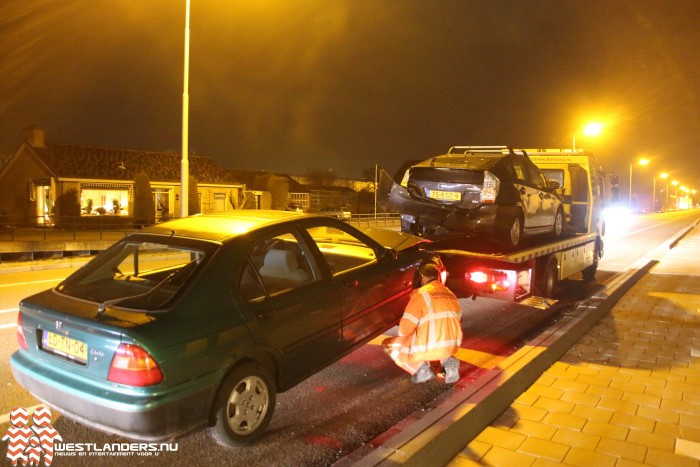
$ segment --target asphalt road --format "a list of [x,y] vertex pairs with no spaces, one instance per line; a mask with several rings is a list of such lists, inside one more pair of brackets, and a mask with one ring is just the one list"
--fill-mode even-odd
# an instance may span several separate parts
[[[221,447],[210,440],[205,431],[189,434],[168,442],[168,447],[178,449],[173,452],[143,453],[125,458],[120,456],[80,457],[54,456],[54,465],[239,465],[251,466],[328,465],[386,432],[416,411],[429,410],[431,402],[450,387],[436,381],[420,385],[410,383],[408,376],[392,363],[377,344],[377,339],[289,391],[279,395],[272,422],[265,437],[252,447],[232,450]],[[542,310],[501,301],[480,298],[475,301],[461,299],[465,337],[460,353],[462,382],[468,382],[518,348],[522,339],[557,319],[560,309]],[[605,258],[601,261],[596,283],[588,283],[576,278],[563,283],[561,299],[565,306],[590,295],[615,273],[631,266],[647,252],[667,239],[700,215],[695,211],[635,216],[623,224],[626,229],[608,227]],[[14,324],[18,300],[25,296],[53,285],[71,271],[65,268],[30,273],[0,274],[0,432],[8,428],[7,415],[13,407],[33,407],[39,403],[14,382],[9,369],[9,355],[16,347]],[[55,415],[54,425],[66,443],[92,443],[102,447],[105,443],[121,443],[129,441],[95,431]]]

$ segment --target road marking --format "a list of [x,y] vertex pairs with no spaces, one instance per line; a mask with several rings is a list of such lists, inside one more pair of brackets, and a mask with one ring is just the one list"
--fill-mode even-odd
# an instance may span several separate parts
[[0,329],[5,329],[16,328],[16,323],[11,323],[9,324],[4,324],[0,325]]
[[[9,414],[4,414],[0,415],[0,425],[7,423],[9,423],[10,419],[10,414],[8,413]],[[43,407],[47,407],[43,404],[39,404],[31,407],[26,407],[26,408],[28,412],[33,412],[36,408]]]
[[33,281],[4,284],[0,284],[0,287],[8,287],[26,285],[27,285],[50,282],[58,282],[63,280],[65,278],[58,278],[54,279],[50,279]]
[[12,308],[10,309],[0,310],[0,313],[7,313],[18,312],[19,310],[19,308]]

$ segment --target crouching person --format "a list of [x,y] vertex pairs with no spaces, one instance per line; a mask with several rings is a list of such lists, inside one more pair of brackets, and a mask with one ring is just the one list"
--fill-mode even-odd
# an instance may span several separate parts
[[440,362],[445,376],[445,383],[451,384],[459,380],[459,360],[454,357],[462,342],[461,311],[457,297],[439,280],[439,271],[436,265],[429,263],[420,267],[419,271],[421,286],[412,292],[409,302],[399,323],[398,336],[386,339],[383,343],[384,348],[397,365],[412,375],[411,382],[422,383],[433,379],[437,376],[431,366],[431,362]]

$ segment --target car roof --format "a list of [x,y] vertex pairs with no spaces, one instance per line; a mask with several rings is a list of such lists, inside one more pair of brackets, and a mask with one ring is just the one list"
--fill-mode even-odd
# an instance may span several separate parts
[[263,226],[271,225],[305,217],[319,217],[309,214],[291,211],[246,209],[231,211],[199,214],[180,219],[176,219],[151,226],[143,229],[140,233],[168,235],[175,235],[179,237],[188,237],[220,242],[228,238],[238,236]]
[[476,153],[474,154],[447,154],[436,156],[418,163],[413,167],[429,167],[452,168],[487,170],[509,154]]

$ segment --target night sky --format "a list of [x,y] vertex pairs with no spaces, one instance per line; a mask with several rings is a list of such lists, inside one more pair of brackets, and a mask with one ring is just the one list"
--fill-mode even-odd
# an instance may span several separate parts
[[[652,158],[649,167],[635,169],[635,190],[663,171],[697,189],[700,183],[700,0],[689,0],[191,0],[189,153],[210,156],[228,168],[260,169],[302,175],[312,170],[332,170],[341,177],[357,177],[376,164],[392,173],[406,159],[422,159],[445,152],[451,145],[510,145],[518,147],[571,147],[572,135],[593,119],[605,124],[604,133],[594,140],[577,134],[576,145],[594,151],[606,167],[621,174],[621,188],[626,192],[630,164],[642,156]],[[185,0],[2,0],[0,4],[0,157],[6,158],[20,145],[23,129],[34,124],[45,129],[48,141],[181,153]]]

